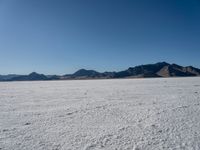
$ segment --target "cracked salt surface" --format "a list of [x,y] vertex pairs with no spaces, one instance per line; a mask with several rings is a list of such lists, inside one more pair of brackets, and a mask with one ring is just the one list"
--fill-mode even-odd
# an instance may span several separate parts
[[8,82],[0,83],[0,149],[3,150],[101,150],[160,150],[164,149],[167,150],[171,149],[196,150],[200,149],[200,77],[194,78],[140,79],[102,80],[62,81],[28,82]]

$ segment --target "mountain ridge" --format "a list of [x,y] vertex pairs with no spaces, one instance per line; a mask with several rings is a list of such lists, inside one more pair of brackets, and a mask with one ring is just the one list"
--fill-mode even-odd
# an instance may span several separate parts
[[60,76],[58,75],[49,75],[39,74],[35,72],[33,72],[27,75],[17,75],[13,74],[7,75],[0,75],[0,81],[28,81],[49,80],[60,80],[81,79],[102,79],[123,78],[140,78],[161,77],[183,77],[200,76],[200,69],[196,68],[192,66],[188,66],[184,67],[177,64],[172,64],[165,62],[157,62],[159,63],[151,64],[139,65],[134,67],[130,67],[127,69],[122,71],[116,72],[103,72],[103,73],[93,70],[91,70],[81,69],[72,74],[68,74]]

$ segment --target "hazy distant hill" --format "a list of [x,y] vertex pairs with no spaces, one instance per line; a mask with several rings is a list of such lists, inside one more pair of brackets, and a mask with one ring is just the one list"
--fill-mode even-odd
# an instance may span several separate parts
[[20,76],[21,75],[12,74],[8,74],[10,75],[0,75],[0,81],[3,81],[12,79],[12,78]]
[[23,75],[11,78],[10,80],[13,81],[28,81],[31,80],[29,81],[40,80],[47,80],[48,78],[48,77],[42,74],[39,74],[35,72],[33,72],[28,75]]
[[107,72],[101,73],[94,70],[90,70],[82,69],[79,70],[73,74],[63,75],[65,76],[49,75],[39,74],[35,72],[32,73],[28,75],[0,75],[0,81],[24,81],[45,80],[59,80],[80,79],[100,79],[105,78],[103,79],[116,78],[138,78],[159,77],[181,77],[196,76],[200,76],[200,69],[189,66],[185,67],[175,64],[171,64],[164,62],[158,62],[160,63],[153,64],[141,65],[133,67],[131,67],[126,70],[118,72]]
[[79,70],[72,75],[73,78],[84,77],[88,78],[88,77],[92,78],[101,77],[101,73],[98,72],[93,70],[79,69],[81,70]]

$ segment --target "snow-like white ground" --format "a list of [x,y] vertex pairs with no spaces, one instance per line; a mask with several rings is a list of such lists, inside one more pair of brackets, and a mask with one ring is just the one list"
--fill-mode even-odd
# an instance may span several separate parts
[[100,150],[157,150],[161,149],[170,150],[180,149],[193,150],[200,150],[200,77],[194,78],[179,78],[157,79],[131,79],[109,80],[59,81],[29,82],[0,82],[0,150],[6,150]]

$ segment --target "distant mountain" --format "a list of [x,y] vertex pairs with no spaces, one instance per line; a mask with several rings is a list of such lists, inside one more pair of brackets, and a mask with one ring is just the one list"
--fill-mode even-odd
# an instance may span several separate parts
[[35,72],[33,72],[28,75],[23,75],[11,78],[9,81],[28,81],[43,80],[48,80],[48,77],[42,74],[39,74]]
[[81,79],[101,79],[122,78],[139,78],[160,77],[183,77],[196,76],[200,76],[200,69],[190,66],[185,67],[175,64],[171,64],[164,62],[158,62],[160,63],[153,64],[141,65],[133,67],[131,67],[126,70],[118,72],[107,72],[101,73],[94,70],[91,70],[81,69],[77,71],[73,74],[63,75],[65,76],[49,75],[39,74],[35,72],[32,73],[28,75],[0,75],[0,81],[25,81],[46,80],[60,80]]
[[20,76],[21,75],[12,74],[8,74],[10,75],[0,75],[0,81],[4,81],[12,79],[12,78]]
[[171,64],[164,62],[160,62],[155,64],[140,65],[135,67],[131,67],[126,70],[118,72],[108,72],[100,73],[94,70],[87,70],[83,69],[79,70],[73,74],[64,76],[67,77],[64,79],[77,79],[102,78],[139,78],[158,77],[179,77],[196,76],[200,76],[200,69],[192,67],[193,66],[183,67],[175,64]]
[[114,78],[115,74],[115,72],[107,72],[101,73],[94,70],[91,70],[81,69],[77,71],[73,74],[70,74],[69,76],[69,74],[64,76],[64,79],[94,79],[109,78]]
[[195,76],[200,76],[200,69],[192,67],[192,66],[183,67],[176,64],[170,64],[172,65],[167,65],[162,68],[159,72],[157,72],[158,75],[162,77],[180,77]]
[[[181,77],[194,76],[198,76],[200,75],[200,71],[198,68],[190,67],[192,66],[187,67],[183,67],[175,64],[171,64],[164,62],[160,62],[160,63],[144,65],[137,66],[133,68],[129,68],[129,69],[125,71],[126,75],[122,77],[128,76],[137,77]],[[122,74],[123,73],[124,75],[124,72],[121,72],[117,73],[117,75],[118,78],[118,74]]]
[[200,69],[192,67],[193,66],[183,67],[175,64],[171,64],[164,62],[160,62],[160,63],[144,65],[137,66],[121,72],[116,73],[116,77],[121,77],[119,78],[128,77],[179,77],[196,76],[200,76]]
[[98,72],[93,70],[79,69],[81,70],[79,70],[73,74],[72,75],[73,78],[94,78],[101,77],[101,73]]
[[49,80],[60,80],[61,76],[55,75],[46,75],[48,81]]
[[116,73],[115,77],[119,78],[130,77],[161,77],[156,73],[159,71],[165,66],[171,65],[165,62],[161,62],[159,63],[154,64],[142,65],[134,67],[130,67],[130,68],[124,71],[118,72]]

